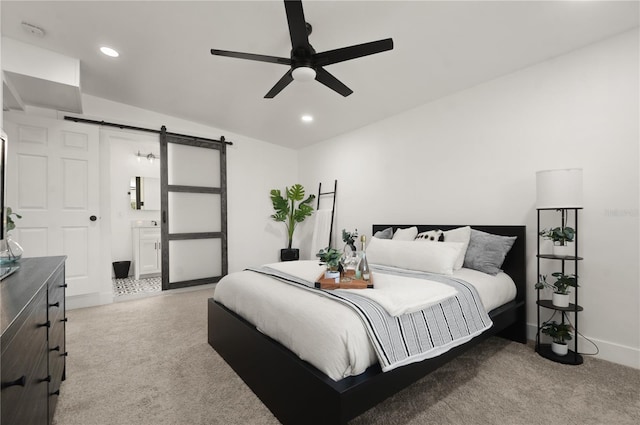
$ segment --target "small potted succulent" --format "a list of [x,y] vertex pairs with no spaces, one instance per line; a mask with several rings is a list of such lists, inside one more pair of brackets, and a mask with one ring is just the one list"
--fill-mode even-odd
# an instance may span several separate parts
[[539,232],[540,236],[553,242],[553,254],[559,256],[570,256],[575,254],[575,249],[573,243],[575,236],[575,230],[567,226],[559,227],[544,229]]
[[303,186],[299,184],[294,184],[293,186],[285,188],[285,198],[279,189],[274,189],[270,191],[270,196],[275,213],[271,215],[272,219],[278,222],[284,222],[287,229],[288,243],[287,248],[281,250],[281,261],[299,260],[299,249],[292,247],[293,234],[297,224],[303,221],[312,214],[314,210],[311,204],[315,197],[313,194],[305,198],[305,190]]
[[559,272],[555,272],[551,275],[557,279],[554,283],[549,283],[546,281],[547,275],[541,275],[539,282],[536,283],[535,288],[538,289],[548,288],[553,289],[552,304],[557,307],[569,307],[569,295],[570,287],[578,287],[577,278],[576,274],[566,274]]
[[316,255],[320,260],[324,264],[328,267],[325,273],[325,278],[330,279],[335,279],[336,284],[340,282],[340,270],[341,264],[342,252],[338,250],[333,248],[328,247],[320,250]]
[[560,356],[565,356],[568,352],[568,345],[566,341],[568,341],[572,339],[571,331],[573,330],[572,326],[567,323],[558,323],[554,321],[546,322],[542,325],[541,330],[542,333],[550,336],[552,340],[551,348],[554,353]]

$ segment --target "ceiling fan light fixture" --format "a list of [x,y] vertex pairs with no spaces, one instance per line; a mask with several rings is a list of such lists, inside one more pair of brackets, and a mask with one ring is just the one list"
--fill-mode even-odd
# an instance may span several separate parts
[[292,76],[294,80],[302,82],[306,82],[315,80],[316,76],[316,72],[313,68],[305,66],[295,68],[292,72]]

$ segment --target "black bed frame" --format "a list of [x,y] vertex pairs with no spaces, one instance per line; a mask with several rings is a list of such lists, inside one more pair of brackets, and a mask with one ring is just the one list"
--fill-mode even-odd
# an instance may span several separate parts
[[[208,342],[224,359],[283,424],[343,424],[408,386],[490,336],[496,335],[522,343],[526,343],[526,283],[525,226],[471,226],[478,230],[505,236],[518,236],[503,265],[503,270],[512,277],[517,287],[517,295],[515,300],[493,310],[489,313],[493,323],[492,328],[465,344],[434,358],[411,364],[383,373],[377,364],[370,367],[361,375],[345,378],[336,382],[277,342],[260,332],[251,324],[211,298],[208,302]],[[447,230],[461,225],[418,225],[419,232],[438,229]],[[412,225],[373,225],[373,232],[387,228],[408,227]]]

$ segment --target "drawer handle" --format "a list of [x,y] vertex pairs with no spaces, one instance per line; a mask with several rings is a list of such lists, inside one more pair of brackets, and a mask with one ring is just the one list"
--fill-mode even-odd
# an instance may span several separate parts
[[60,303],[58,300],[58,302],[50,304],[49,303],[49,307],[60,307]]
[[45,327],[49,328],[51,327],[51,323],[52,322],[48,321],[42,324],[38,325],[38,327]]
[[51,375],[48,375],[47,377],[41,380],[41,382],[51,382]]
[[55,391],[51,393],[50,392],[50,396],[55,395],[59,396],[60,394],[60,390],[57,390]]
[[65,288],[69,287],[67,286],[69,285],[65,283],[61,285],[60,286],[60,287]]
[[68,318],[64,317],[66,318],[61,319],[60,322],[67,322],[68,320]]
[[1,385],[1,389],[4,389],[13,386],[20,386],[24,387],[26,384],[26,376],[24,375],[19,378],[13,381],[7,382],[3,382]]
[[59,345],[55,347],[50,349],[49,351],[51,352],[54,351],[58,351],[59,353],[60,349],[60,346]]
[[60,356],[64,357],[68,356],[68,352],[65,352],[60,355]]

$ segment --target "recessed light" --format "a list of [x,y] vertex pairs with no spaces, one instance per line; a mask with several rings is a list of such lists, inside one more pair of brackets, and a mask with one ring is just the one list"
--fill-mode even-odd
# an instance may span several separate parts
[[109,47],[103,46],[104,47],[100,47],[100,51],[104,54],[111,57],[118,57],[119,55],[119,53],[115,50],[114,49]]
[[301,120],[304,122],[311,122],[313,121],[313,117],[310,115],[306,114],[301,117]]

